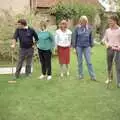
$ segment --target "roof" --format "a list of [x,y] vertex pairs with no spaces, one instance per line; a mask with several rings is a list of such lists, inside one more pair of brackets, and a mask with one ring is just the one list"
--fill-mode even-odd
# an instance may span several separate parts
[[48,7],[48,8],[54,5],[55,3],[56,5],[56,0],[39,0],[35,1],[37,2],[37,7],[44,7],[42,8],[47,7]]
[[[42,8],[47,7],[48,7],[48,8],[54,5],[59,1],[61,0],[36,0],[37,4],[37,7],[44,7]],[[76,0],[79,2],[80,1],[80,3],[86,4],[87,2],[87,4],[100,5],[99,1],[98,0]],[[70,2],[70,0],[63,0],[63,2]],[[33,0],[33,1],[34,1],[35,0]],[[73,0],[71,0],[71,1],[72,1]],[[74,3],[74,0],[73,1]]]
[[99,5],[99,1],[97,0],[79,0],[81,4],[82,3],[86,4],[87,3],[88,4]]

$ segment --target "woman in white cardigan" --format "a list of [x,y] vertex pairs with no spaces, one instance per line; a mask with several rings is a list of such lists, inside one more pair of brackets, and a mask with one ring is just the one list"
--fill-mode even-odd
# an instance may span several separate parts
[[[60,29],[56,30],[55,40],[57,48],[58,55],[60,67],[61,67],[61,77],[63,77],[65,72],[66,72],[67,76],[69,76],[69,68],[68,68],[70,61],[70,54],[71,40],[72,33],[68,28],[67,22],[66,20],[62,20],[59,25],[59,28]],[[66,69],[67,70],[64,70],[64,65]]]

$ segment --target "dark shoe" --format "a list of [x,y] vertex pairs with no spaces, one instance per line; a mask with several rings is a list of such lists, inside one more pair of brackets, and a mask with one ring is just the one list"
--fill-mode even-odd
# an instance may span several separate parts
[[31,77],[33,75],[31,74],[26,74],[26,77]]
[[13,80],[17,80],[19,77],[20,76],[15,76],[14,75]]

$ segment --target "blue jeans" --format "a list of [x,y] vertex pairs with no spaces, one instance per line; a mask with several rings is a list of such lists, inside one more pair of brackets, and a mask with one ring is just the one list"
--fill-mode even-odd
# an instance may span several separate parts
[[91,61],[91,48],[89,47],[84,48],[82,47],[76,47],[77,56],[78,62],[78,66],[79,74],[82,78],[84,76],[83,71],[83,53],[85,58],[85,59],[87,63],[88,71],[91,78],[95,78],[95,75]]

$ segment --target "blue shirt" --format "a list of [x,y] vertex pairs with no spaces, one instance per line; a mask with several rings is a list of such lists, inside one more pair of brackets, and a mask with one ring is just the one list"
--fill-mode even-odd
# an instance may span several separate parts
[[17,40],[15,41],[19,40],[20,44],[21,49],[22,48],[26,48],[26,49],[30,48],[34,45],[33,40],[34,37],[36,41],[38,41],[38,37],[37,34],[33,28],[28,27],[27,29],[25,28],[23,28],[19,29],[21,28],[16,29],[15,33],[14,34],[13,39]]
[[90,47],[88,46],[92,47],[93,45],[92,30],[90,26],[87,27],[81,26],[77,27],[76,27],[74,32],[72,41],[72,45],[74,48],[77,47]]

